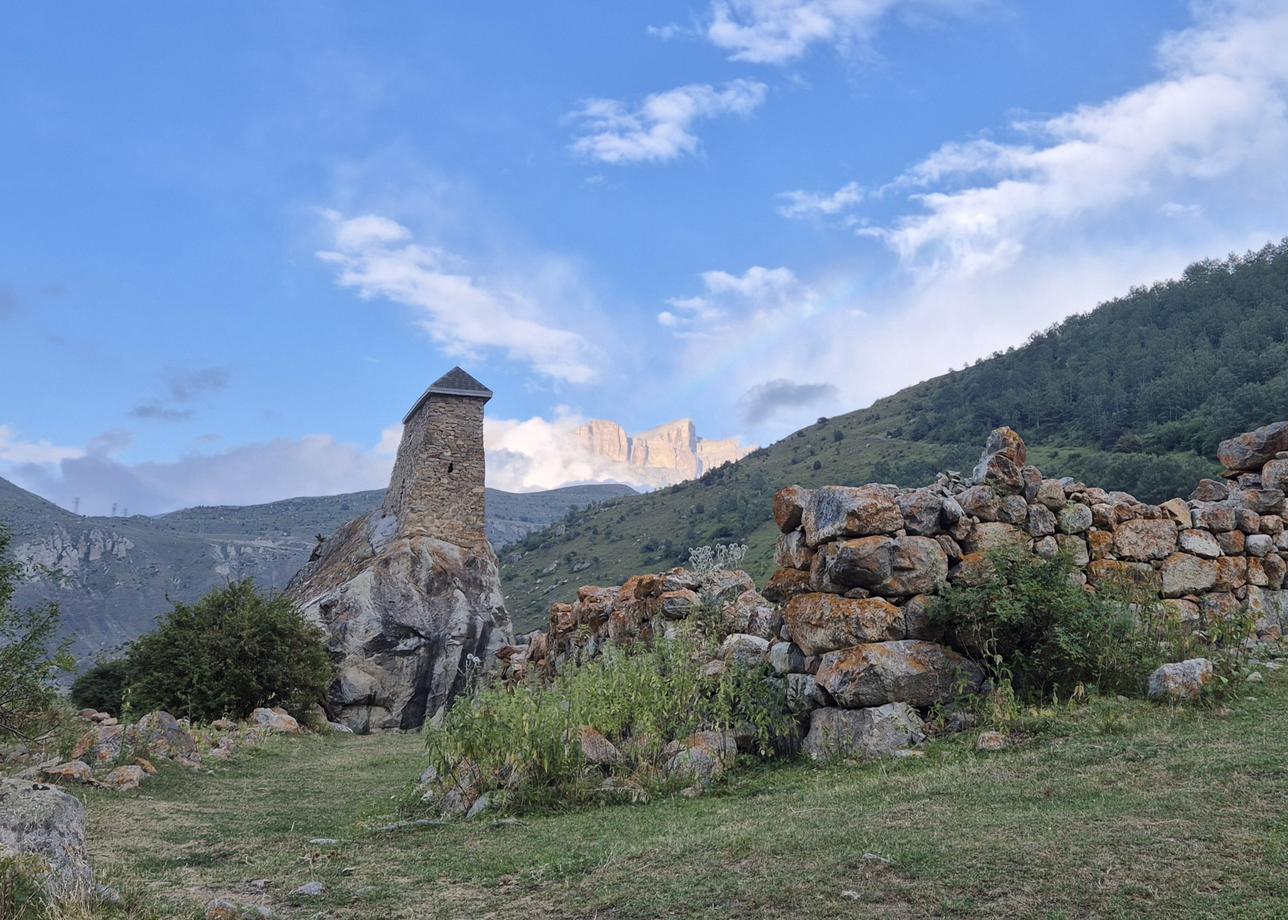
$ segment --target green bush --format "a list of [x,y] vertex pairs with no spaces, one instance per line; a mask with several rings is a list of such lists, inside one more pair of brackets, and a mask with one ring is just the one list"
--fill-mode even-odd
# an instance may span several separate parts
[[[782,683],[769,677],[767,668],[747,669],[731,668],[715,679],[702,674],[709,656],[690,640],[680,639],[629,648],[608,646],[600,657],[566,669],[547,685],[536,679],[513,686],[490,685],[457,702],[440,726],[426,729],[430,766],[441,776],[453,776],[463,763],[472,764],[482,777],[481,792],[501,792],[497,805],[518,811],[590,801],[604,796],[606,788],[630,790],[639,798],[669,785],[661,769],[666,746],[700,730],[737,731],[765,756],[791,728]],[[622,761],[609,771],[613,781],[607,788],[602,770],[585,764],[580,743],[582,727],[591,727],[619,746]]]
[[0,526],[0,737],[11,736],[29,737],[49,722],[48,716],[58,698],[52,681],[58,672],[70,670],[73,664],[65,645],[54,646],[60,611],[55,604],[20,611],[11,605],[18,573],[17,566],[6,557],[10,538],[7,530]]
[[1093,593],[1074,580],[1075,566],[1067,556],[1044,559],[1024,550],[1004,548],[988,553],[984,576],[979,585],[950,585],[932,605],[931,616],[946,628],[956,645],[985,668],[995,680],[1009,682],[1020,699],[1040,700],[1092,691],[1142,695],[1149,675],[1162,662],[1191,656],[1207,635],[1188,636],[1157,600],[1125,585],[1103,586]]
[[333,675],[333,666],[326,649],[324,631],[303,619],[286,597],[259,593],[250,579],[214,590],[195,604],[178,604],[153,631],[134,641],[125,657],[124,705],[134,713],[160,709],[200,722],[222,717],[243,718],[259,706],[280,706],[302,717],[313,703],[320,702]]
[[70,700],[78,709],[90,708],[119,716],[124,710],[124,697],[129,673],[127,661],[124,657],[97,661],[77,677],[70,690]]

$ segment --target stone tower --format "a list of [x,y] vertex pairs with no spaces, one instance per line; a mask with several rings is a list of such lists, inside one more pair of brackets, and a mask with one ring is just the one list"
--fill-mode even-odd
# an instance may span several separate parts
[[447,708],[473,677],[496,666],[495,651],[512,640],[512,628],[502,597],[498,563],[485,535],[483,408],[493,393],[457,366],[431,385],[408,412],[393,472],[382,508],[347,523],[325,541],[286,588],[303,615],[326,629],[338,673],[325,701],[328,714],[358,731],[416,728]]
[[485,461],[483,437],[484,406],[494,393],[458,366],[453,368],[425,391],[403,419],[404,428],[382,514],[397,519],[400,535],[423,534],[469,548],[485,541]]

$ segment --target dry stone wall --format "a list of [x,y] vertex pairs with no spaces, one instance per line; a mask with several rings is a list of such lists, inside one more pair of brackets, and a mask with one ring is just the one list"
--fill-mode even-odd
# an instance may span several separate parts
[[924,488],[906,489],[886,484],[784,488],[773,498],[773,516],[781,532],[776,553],[779,568],[761,593],[743,572],[716,572],[702,577],[684,569],[632,578],[620,587],[583,587],[574,603],[552,605],[548,630],[500,652],[512,676],[537,669],[549,672],[596,653],[605,642],[644,640],[675,633],[677,623],[704,609],[716,611],[729,635],[708,670],[766,660],[785,682],[788,703],[808,725],[803,747],[813,757],[893,753],[925,738],[925,710],[984,687],[984,674],[945,643],[927,612],[933,597],[951,583],[976,583],[985,573],[988,550],[1009,544],[1048,558],[1064,552],[1076,563],[1076,577],[1091,590],[1125,579],[1159,598],[1181,624],[1194,628],[1248,608],[1262,637],[1278,637],[1287,623],[1285,493],[1288,489],[1288,422],[1278,422],[1222,443],[1218,456],[1226,469],[1221,479],[1203,479],[1188,499],[1178,498],[1156,505],[1067,478],[1051,479],[1027,461],[1027,447],[1009,427],[992,431],[977,467],[967,476],[946,472]]

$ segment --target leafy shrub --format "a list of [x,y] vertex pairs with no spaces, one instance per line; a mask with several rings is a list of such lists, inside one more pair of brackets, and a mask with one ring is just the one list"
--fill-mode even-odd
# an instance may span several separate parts
[[954,638],[956,643],[999,681],[1010,681],[1020,699],[1047,699],[1092,691],[1142,695],[1150,672],[1163,662],[1192,656],[1199,646],[1214,637],[1203,633],[1188,636],[1160,603],[1127,585],[1103,586],[1093,593],[1073,580],[1076,567],[1065,554],[1046,560],[1021,549],[1003,548],[987,554],[985,576],[978,585],[950,585],[932,605],[931,614]]
[[610,771],[613,790],[629,790],[638,799],[671,784],[661,769],[667,745],[700,730],[735,731],[751,740],[758,753],[767,754],[790,727],[782,683],[769,678],[767,669],[730,668],[714,679],[702,674],[709,656],[687,638],[634,647],[608,646],[599,658],[567,668],[548,684],[533,680],[513,686],[488,685],[469,698],[460,698],[439,727],[426,729],[430,766],[441,776],[454,776],[463,764],[470,764],[482,778],[480,791],[495,793],[494,805],[521,810],[590,801],[607,794],[602,770],[585,764],[580,741],[583,727],[593,728],[617,745],[623,757]]
[[11,736],[29,737],[33,731],[45,726],[48,714],[57,700],[53,680],[58,671],[70,670],[73,665],[65,644],[52,648],[59,618],[57,605],[21,610],[14,608],[11,603],[18,574],[17,566],[6,558],[10,535],[0,526],[0,737]]
[[70,700],[78,709],[90,708],[120,716],[124,708],[124,697],[129,675],[128,661],[124,658],[98,660],[77,677],[70,690]]
[[250,579],[215,590],[193,605],[177,604],[156,629],[133,642],[125,658],[125,706],[136,713],[160,708],[196,721],[245,717],[257,706],[280,706],[301,717],[310,705],[320,701],[334,673],[323,630],[303,619],[290,601],[281,595],[260,594]]

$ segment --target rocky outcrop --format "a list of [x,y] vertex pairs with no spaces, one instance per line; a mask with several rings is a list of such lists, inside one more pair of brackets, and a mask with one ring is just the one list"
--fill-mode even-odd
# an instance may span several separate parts
[[92,874],[85,836],[85,810],[79,800],[58,789],[32,782],[0,778],[0,855],[34,858],[45,868],[44,885],[52,897],[61,898],[88,894],[92,889]]
[[491,393],[456,368],[428,390],[406,418],[398,456],[383,507],[346,524],[319,547],[315,558],[291,580],[286,591],[305,615],[325,628],[339,673],[329,692],[328,717],[358,731],[417,728],[443,710],[512,638],[510,620],[503,604],[497,560],[484,534],[482,407]]
[[575,428],[570,435],[570,447],[619,468],[618,474],[634,484],[656,486],[676,483],[694,478],[725,463],[739,460],[754,449],[735,439],[712,440],[699,437],[692,419],[680,419],[631,436],[615,421],[591,420]]

